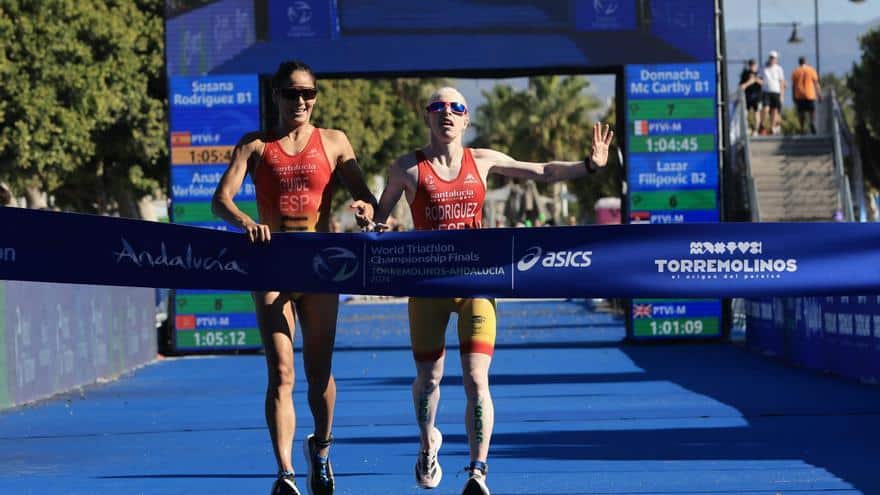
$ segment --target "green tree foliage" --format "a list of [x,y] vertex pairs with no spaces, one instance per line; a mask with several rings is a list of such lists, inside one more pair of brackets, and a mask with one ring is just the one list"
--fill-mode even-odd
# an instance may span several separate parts
[[833,89],[839,103],[845,119],[850,128],[853,129],[855,124],[854,93],[850,87],[849,74],[842,77],[830,73],[822,76],[820,84],[824,92]]
[[[342,79],[342,80],[319,80],[320,94],[313,115],[313,123],[319,127],[340,129],[346,133],[358,158],[358,162],[368,179],[377,176],[386,177],[391,164],[398,156],[425,145],[428,135],[422,117],[422,108],[432,92],[447,83],[444,79],[394,79],[376,80]],[[349,198],[348,193],[338,186],[334,198],[334,205],[341,205]]]
[[314,125],[343,130],[349,138],[358,157],[359,163],[367,175],[386,175],[389,166],[397,156],[427,144],[427,133],[422,118],[422,108],[430,95],[436,88],[445,84],[443,79],[396,79],[374,80],[345,79],[319,81],[320,95],[314,111]]
[[371,175],[380,171],[384,164],[376,163],[375,156],[394,132],[395,126],[394,116],[390,109],[395,103],[396,98],[389,90],[390,85],[388,81],[371,81],[355,79],[319,81],[320,94],[314,110],[313,122],[316,126],[343,130],[347,135],[358,157],[359,162],[366,174]]
[[55,197],[58,207],[101,213],[117,211],[126,215],[135,215],[134,203],[160,186],[167,174],[167,135],[164,96],[162,2],[157,0],[109,1],[39,0],[5,0],[0,7],[0,75],[4,82],[0,90],[0,179],[8,182],[18,194],[26,194],[33,202],[42,190]]
[[880,139],[880,87],[876,84],[880,79],[880,28],[874,28],[860,38],[860,43],[862,54],[860,62],[854,65],[849,85],[854,94],[854,105],[860,112],[873,138]]
[[[599,101],[585,92],[589,87],[589,81],[581,76],[540,76],[530,78],[528,88],[522,92],[505,85],[497,85],[489,91],[484,91],[485,102],[471,119],[477,134],[471,145],[477,147],[487,147],[504,152],[521,161],[580,160],[588,153],[591,144],[593,120],[590,116],[601,106]],[[581,212],[590,211],[595,200],[604,195],[619,195],[621,180],[620,169],[616,154],[616,147],[612,147],[608,170],[576,181],[569,187],[579,200]],[[603,119],[613,124],[614,114],[613,107]]]
[[863,153],[863,169],[866,180],[875,188],[880,187],[880,90],[877,86],[877,81],[880,81],[880,28],[874,28],[860,38],[862,53],[861,60],[853,66],[847,85],[852,92],[852,100],[855,113],[855,132]]

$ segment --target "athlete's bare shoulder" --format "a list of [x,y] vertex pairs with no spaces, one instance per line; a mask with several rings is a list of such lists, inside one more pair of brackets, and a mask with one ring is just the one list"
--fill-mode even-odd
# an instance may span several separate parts
[[330,156],[332,162],[338,159],[345,160],[354,158],[354,153],[350,142],[346,134],[342,130],[332,129],[316,128],[316,131],[320,133],[321,140],[325,149]]
[[475,161],[493,161],[491,162],[508,159],[511,159],[505,154],[495,150],[486,148],[471,148],[471,153]]
[[400,156],[393,164],[393,169],[400,173],[409,174],[417,174],[417,167],[419,160],[417,153],[413,151]]
[[334,129],[318,128],[315,130],[319,131],[323,142],[326,144],[337,145],[343,145],[349,143],[347,136],[342,130]]
[[268,140],[268,132],[261,130],[245,133],[240,139],[238,145],[240,147],[253,151],[257,150],[262,151],[263,148]]
[[501,162],[512,161],[513,159],[507,155],[496,150],[485,148],[473,148],[471,151],[472,156],[477,167],[484,179],[486,175],[492,167]]
[[255,156],[260,156],[262,153],[268,138],[268,132],[260,130],[250,132],[243,135],[237,144],[235,153],[245,159],[249,159]]
[[400,156],[393,162],[389,170],[389,185],[396,184],[404,186],[407,190],[412,191],[416,187],[418,180],[418,159],[415,152],[411,152]]
[[325,128],[317,128],[321,133],[322,138],[333,139],[343,139],[341,138],[347,139],[345,132],[339,129]]

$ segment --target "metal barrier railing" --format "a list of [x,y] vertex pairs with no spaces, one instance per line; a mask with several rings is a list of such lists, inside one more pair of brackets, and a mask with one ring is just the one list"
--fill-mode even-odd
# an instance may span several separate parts
[[740,179],[743,184],[743,188],[751,222],[760,222],[761,217],[759,204],[757,200],[758,196],[757,186],[752,176],[751,165],[750,136],[747,107],[744,103],[745,99],[744,91],[740,88],[736,94],[734,110],[731,114],[731,129],[735,129],[731,136],[731,146],[734,151],[732,155],[735,159],[740,153],[742,166]]
[[[865,201],[863,174],[861,156],[854,136],[851,131],[841,108],[834,88],[830,88],[829,94],[831,109],[831,124],[836,141],[835,148],[835,165],[837,169],[839,159],[840,172],[845,179],[846,185],[846,193],[842,195],[843,204],[846,209],[846,217],[848,221],[855,221],[855,206],[858,210],[858,221],[865,222],[867,215]],[[852,160],[853,184],[853,189],[843,166],[844,157],[848,157]],[[857,205],[853,205],[853,196],[855,196]]]

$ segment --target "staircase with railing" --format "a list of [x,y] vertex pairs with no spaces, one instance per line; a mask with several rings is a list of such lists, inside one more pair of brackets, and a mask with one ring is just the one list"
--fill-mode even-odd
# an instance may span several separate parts
[[[836,96],[832,91],[827,93],[817,107],[818,135],[749,137],[747,117],[743,105],[737,104],[731,115],[731,141],[727,192],[730,197],[727,204],[729,219],[764,222],[854,220],[852,198],[849,181],[844,168],[844,159],[849,156],[856,160],[858,154],[836,100]],[[738,101],[744,101],[741,93]]]

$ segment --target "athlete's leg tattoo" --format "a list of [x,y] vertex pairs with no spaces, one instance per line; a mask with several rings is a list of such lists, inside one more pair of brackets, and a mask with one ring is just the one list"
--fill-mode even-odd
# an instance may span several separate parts
[[465,423],[467,429],[471,460],[486,462],[488,455],[491,436],[494,424],[494,407],[489,388],[488,374],[491,361],[491,357],[485,354],[477,353],[462,354],[463,379],[467,402],[465,413]]

